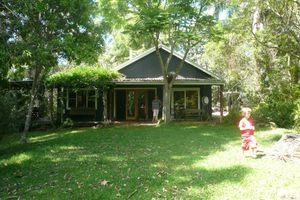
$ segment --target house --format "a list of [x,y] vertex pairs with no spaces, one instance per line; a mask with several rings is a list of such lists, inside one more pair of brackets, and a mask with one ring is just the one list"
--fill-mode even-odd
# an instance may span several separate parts
[[[162,101],[163,91],[163,79],[160,66],[159,61],[154,48],[152,48],[114,68],[125,76],[114,81],[114,87],[108,91],[107,98],[107,104],[108,118],[112,120],[143,120],[152,119],[151,103],[156,94]],[[171,115],[173,119],[178,119],[195,118],[201,120],[208,118],[212,113],[212,86],[223,86],[223,81],[215,75],[202,67],[186,60],[182,69],[175,81],[171,95]],[[102,99],[102,93],[94,89],[83,89],[77,92],[66,89],[63,94],[66,100],[63,115],[76,120],[91,120],[98,121],[102,119],[103,106]],[[181,54],[174,53],[170,63],[169,71],[174,71],[182,58]],[[164,60],[169,56],[170,50],[164,46],[160,46],[161,55]]]

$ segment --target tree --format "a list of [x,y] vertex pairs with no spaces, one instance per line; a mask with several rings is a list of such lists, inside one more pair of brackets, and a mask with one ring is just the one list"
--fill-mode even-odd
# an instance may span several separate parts
[[251,35],[247,35],[230,31],[225,30],[222,40],[216,42],[212,41],[205,45],[205,52],[203,56],[203,61],[205,61],[209,67],[211,71],[212,71],[219,75],[219,77],[224,77],[225,85],[225,90],[230,91],[255,92],[259,87],[258,80],[259,76],[255,64],[254,54],[255,50],[253,43],[254,43]]
[[[269,0],[265,1],[258,0],[255,9],[256,17],[253,17],[253,23],[254,25],[252,31],[253,35],[258,43],[263,46],[267,48],[272,50],[277,58],[280,57],[285,61],[285,67],[287,71],[288,76],[287,77],[292,85],[299,83],[300,73],[299,67],[300,53],[300,37],[299,33],[300,29],[300,15],[299,11],[300,5],[299,1],[291,0],[278,2],[273,0]],[[257,29],[257,21],[261,24],[259,29]]]
[[[252,34],[258,44],[260,49],[264,50],[258,60],[262,65],[260,66],[263,71],[261,81],[265,95],[263,104],[260,104],[260,110],[267,110],[264,114],[267,116],[271,114],[271,120],[281,127],[291,127],[299,115],[297,111],[297,102],[299,102],[299,88],[300,66],[300,38],[299,34],[300,28],[300,24],[299,1],[290,0],[286,1],[277,1],[271,0],[263,1],[260,0],[256,1],[255,12],[256,14],[253,20]],[[258,26],[255,24],[260,24],[259,29],[254,29]]]
[[125,31],[122,29],[114,29],[110,34],[110,38],[108,42],[106,42],[105,49],[103,53],[99,58],[99,63],[103,66],[111,68],[112,66],[116,66],[137,55],[146,49],[144,48],[140,48],[140,46],[132,46],[129,35],[122,33]]
[[299,85],[299,45],[298,40],[299,34],[299,14],[298,10],[299,2],[291,0],[292,1],[255,0],[257,1],[231,1],[232,14],[226,22],[223,22],[224,36],[221,41],[209,43],[205,48],[205,56],[211,66],[217,69],[223,68],[229,88],[234,88],[239,91],[247,92],[248,96],[252,102],[250,102],[259,117],[265,121],[271,121],[282,127],[290,127],[293,122],[293,113],[298,114],[292,109],[296,110],[295,103],[299,96],[297,85]]
[[107,27],[105,23],[96,22],[97,6],[96,2],[92,0],[66,0],[44,1],[8,0],[2,0],[0,3],[0,18],[1,44],[3,43],[5,48],[10,50],[5,53],[1,47],[1,53],[8,62],[9,67],[14,66],[17,68],[27,65],[29,69],[33,82],[30,95],[31,96],[26,116],[26,120],[20,143],[26,143],[26,133],[28,132],[31,121],[31,116],[35,99],[43,78],[52,68],[58,64],[58,59],[63,58],[69,60],[73,60],[78,63],[83,61],[88,62],[95,62],[99,53],[102,49],[103,45],[103,35]]
[[[170,103],[171,90],[176,79],[181,70],[190,50],[196,46],[205,44],[208,40],[214,36],[214,32],[215,18],[213,14],[209,12],[214,8],[213,5],[214,1],[201,1],[185,0],[180,1],[176,0],[162,1],[153,1],[132,0],[128,1],[131,18],[128,22],[126,29],[131,36],[133,41],[150,41],[155,47],[157,56],[158,56],[163,77],[164,86],[163,95],[163,118],[166,123],[170,121]],[[169,71],[169,65],[175,50],[179,51],[183,54],[183,58],[175,71]],[[160,43],[170,47],[170,54],[166,60],[163,60],[160,50]]]

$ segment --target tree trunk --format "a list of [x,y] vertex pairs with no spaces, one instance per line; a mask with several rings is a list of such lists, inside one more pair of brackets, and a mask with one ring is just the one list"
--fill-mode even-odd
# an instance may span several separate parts
[[292,69],[292,83],[295,85],[299,83],[300,68],[299,65],[300,64],[299,61],[295,61],[293,64]]
[[222,84],[219,88],[219,92],[220,106],[220,123],[224,122],[223,121],[223,107],[224,109],[223,94],[224,87]]
[[31,90],[30,95],[30,99],[29,106],[27,111],[25,123],[23,133],[22,131],[20,143],[22,144],[26,144],[27,142],[27,138],[26,136],[29,130],[31,124],[32,114],[34,103],[34,102],[36,98],[39,86],[39,84],[41,77],[41,72],[36,68]]
[[65,107],[64,100],[64,88],[60,88],[59,96],[60,108],[59,107],[60,111],[60,118],[59,116],[60,120],[60,124],[63,125],[64,121],[64,114],[65,110],[64,112]]
[[109,126],[110,122],[108,119],[108,104],[107,102],[108,92],[107,90],[103,90],[103,94],[102,98],[103,102],[103,123],[104,127]]
[[252,17],[252,30],[255,35],[256,33],[256,32],[263,29],[264,24],[262,22],[262,18],[260,9],[257,7],[255,7],[254,10]]
[[107,90],[105,90],[104,89],[102,98],[103,102],[103,120],[105,124],[108,120],[107,115]]
[[172,58],[174,54],[175,44],[174,42],[171,46],[171,51],[165,63],[164,64],[163,58],[160,53],[158,43],[159,35],[157,35],[155,42],[156,53],[159,59],[160,64],[163,77],[164,81],[163,96],[163,102],[162,119],[163,119],[165,123],[167,123],[171,121],[171,94],[173,85],[183,66],[190,48],[186,50],[182,59],[180,63],[176,68],[175,72],[172,72],[168,71],[169,66]]
[[169,123],[171,120],[171,98],[172,84],[168,83],[170,82],[165,81],[163,91],[163,102],[162,119],[166,122],[164,123]]
[[53,103],[54,94],[53,94],[54,92],[52,87],[49,92],[49,105],[50,119],[51,125],[54,129],[55,125],[54,120],[54,104],[53,106],[54,102]]
[[29,106],[27,111],[25,123],[23,132],[22,133],[20,143],[22,144],[26,144],[27,142],[27,138],[26,136],[30,126],[31,122],[33,107],[34,102],[35,98],[34,91],[32,91],[30,95],[30,99]]

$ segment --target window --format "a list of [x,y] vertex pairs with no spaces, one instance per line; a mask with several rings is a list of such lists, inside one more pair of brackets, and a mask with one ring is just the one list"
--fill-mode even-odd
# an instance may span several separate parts
[[198,109],[198,91],[186,91],[186,109]]
[[174,91],[174,109],[176,110],[180,110],[185,109],[185,99],[184,97],[185,95],[184,91]]
[[78,91],[77,94],[77,108],[85,108],[86,106],[86,91]]
[[69,91],[68,98],[69,96],[68,101],[69,99],[68,103],[68,107],[72,108],[76,108],[76,93],[73,91]]
[[135,97],[134,99],[135,95],[135,91],[128,91],[127,96],[127,117],[135,117]]
[[82,90],[75,92],[71,90],[68,90],[68,100],[67,104],[68,108],[96,108],[96,91],[94,90]]
[[91,90],[87,91],[88,95],[87,99],[88,97],[88,103],[87,107],[90,108],[95,108],[95,101],[96,99],[95,90]]
[[173,107],[175,110],[190,109],[199,109],[199,90],[193,89],[175,89],[175,91],[173,93]]

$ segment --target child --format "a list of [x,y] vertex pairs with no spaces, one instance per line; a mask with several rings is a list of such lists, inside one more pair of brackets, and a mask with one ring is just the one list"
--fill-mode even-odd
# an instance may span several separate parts
[[240,120],[239,125],[239,129],[241,130],[242,148],[242,152],[244,157],[245,155],[245,151],[251,149],[252,151],[252,157],[255,158],[256,158],[257,143],[255,138],[254,135],[254,129],[255,129],[253,120],[250,117],[251,113],[251,109],[249,108],[243,108],[242,113],[243,111],[243,118]]
[[152,122],[158,122],[158,119],[159,111],[161,107],[161,101],[159,100],[157,95],[156,94],[154,101],[153,99],[152,103],[153,117]]

